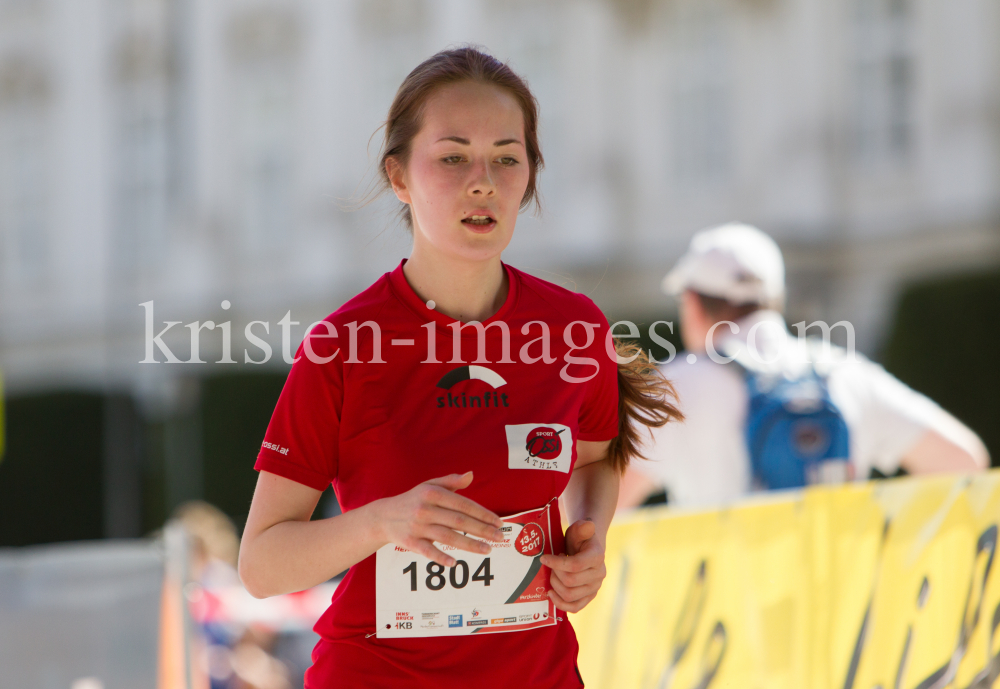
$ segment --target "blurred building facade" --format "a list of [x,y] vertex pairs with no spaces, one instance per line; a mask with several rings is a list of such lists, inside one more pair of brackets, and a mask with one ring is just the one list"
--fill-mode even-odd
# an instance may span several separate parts
[[[852,321],[860,350],[877,355],[899,286],[917,277],[1000,265],[1000,8],[990,0],[845,0],[513,0],[0,0],[0,361],[9,395],[84,389],[119,400],[104,406],[105,456],[107,495],[135,493],[138,474],[127,472],[132,453],[120,430],[138,419],[167,419],[159,443],[170,466],[189,466],[173,480],[177,499],[200,496],[201,429],[185,415],[199,404],[199,380],[263,355],[245,339],[249,322],[274,351],[266,369],[281,372],[284,331],[294,349],[308,324],[323,317],[407,255],[409,236],[396,224],[394,198],[361,205],[374,180],[381,124],[399,82],[419,61],[449,44],[481,43],[527,77],[541,104],[543,214],[523,216],[505,260],[590,295],[612,318],[653,319],[673,309],[657,289],[660,278],[698,228],[735,219],[755,223],[775,236],[787,254],[791,320]],[[191,332],[199,332],[202,363],[143,364],[148,311],[157,332],[177,321],[162,339],[181,360],[191,360]],[[184,327],[194,321],[230,322],[234,364],[223,364],[221,331]],[[137,508],[128,501],[105,509],[105,522],[125,524]]]

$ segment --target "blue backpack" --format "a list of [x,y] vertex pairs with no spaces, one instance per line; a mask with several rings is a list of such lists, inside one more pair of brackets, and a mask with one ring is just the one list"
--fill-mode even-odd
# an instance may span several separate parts
[[755,481],[762,488],[771,490],[802,487],[810,484],[841,482],[849,479],[849,431],[842,414],[830,398],[826,378],[818,373],[812,363],[799,375],[793,376],[784,371],[762,371],[753,367],[745,357],[738,357],[734,360],[744,372],[749,392],[749,401],[746,428],[746,439]]

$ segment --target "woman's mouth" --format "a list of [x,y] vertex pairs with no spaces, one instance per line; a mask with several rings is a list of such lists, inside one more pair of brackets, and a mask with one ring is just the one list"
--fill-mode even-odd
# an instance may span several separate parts
[[484,226],[496,222],[490,215],[471,215],[461,221],[469,225]]
[[478,213],[472,213],[461,221],[470,231],[478,233],[487,233],[492,231],[496,225],[496,221],[491,215]]

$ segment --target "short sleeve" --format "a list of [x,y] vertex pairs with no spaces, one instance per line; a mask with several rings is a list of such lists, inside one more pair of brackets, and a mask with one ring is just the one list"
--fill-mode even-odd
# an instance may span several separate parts
[[866,478],[868,469],[874,467],[887,474],[897,470],[904,455],[917,441],[924,431],[935,428],[942,415],[939,407],[930,399],[906,386],[888,373],[879,365],[859,357],[859,361],[846,364],[831,377],[831,394],[835,393],[834,384],[841,388],[839,397],[854,397],[845,404],[859,404],[858,417],[852,429],[852,455],[856,458],[861,474],[860,478]]
[[651,429],[651,436],[644,433],[643,455],[649,459],[632,462],[630,466],[667,490],[674,505],[705,507],[728,503],[746,494],[751,488],[750,462],[743,433],[747,403],[747,388],[743,378],[733,366],[718,365],[706,358],[700,358],[690,364],[684,356],[661,366],[661,372],[674,386],[680,411],[684,414],[684,421],[671,421],[663,426]]
[[598,327],[595,333],[595,339],[589,354],[598,362],[598,371],[586,384],[587,388],[580,413],[578,440],[597,442],[609,440],[618,435],[618,413],[619,395],[617,375],[617,362],[608,353],[606,343],[610,330],[602,315],[596,319]]
[[324,362],[334,348],[329,345],[330,340],[310,334],[308,338],[311,347],[300,346],[268,426],[255,466],[256,471],[267,471],[318,490],[324,490],[336,478],[338,466],[338,439],[343,400],[343,365],[340,355]]

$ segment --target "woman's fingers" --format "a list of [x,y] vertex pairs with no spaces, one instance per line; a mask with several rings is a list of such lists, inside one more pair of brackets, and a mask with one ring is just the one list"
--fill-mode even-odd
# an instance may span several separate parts
[[592,594],[596,594],[604,577],[594,577],[589,580],[577,585],[573,585],[567,582],[560,577],[555,575],[550,577],[550,584],[555,591],[559,594],[561,598],[569,602],[573,602]]
[[469,471],[463,474],[452,474],[430,480],[425,482],[425,484],[439,486],[445,488],[451,491],[460,490],[469,486],[473,479],[473,472]]
[[485,523],[471,517],[466,514],[437,507],[427,509],[427,523],[442,525],[461,533],[470,534],[485,539],[495,541],[503,540],[502,532],[491,524]]
[[431,526],[426,529],[426,538],[435,542],[468,552],[480,554],[488,554],[491,550],[489,545],[481,541],[460,534],[451,529],[441,526]]
[[452,492],[471,485],[472,471],[465,474],[453,474],[424,482],[392,502],[393,508],[390,513],[384,514],[385,524],[384,528],[389,540],[420,554],[444,566],[455,566],[455,559],[433,546],[435,542],[469,552],[483,554],[490,552],[489,545],[468,536],[474,536],[489,541],[503,541],[500,529],[503,523],[497,515],[465,497]]
[[546,554],[541,556],[541,563],[555,571],[561,572],[576,573],[602,566],[604,558],[603,552],[595,550],[585,550],[575,555],[556,555]]
[[442,486],[433,486],[426,483],[427,491],[423,497],[428,502],[453,511],[462,513],[478,521],[499,528],[503,524],[498,515],[467,498],[451,491]]
[[551,577],[553,580],[557,580],[563,585],[569,588],[573,588],[590,584],[602,581],[604,577],[602,572],[597,568],[575,572],[563,572],[553,571]]
[[407,544],[406,549],[419,554],[445,567],[450,567],[456,564],[455,559],[445,554],[433,545],[432,541],[422,538],[418,538]]
[[556,590],[550,590],[549,596],[557,609],[567,612],[578,612],[584,608],[591,601],[596,597],[596,593],[590,595],[575,601],[568,601],[561,597]]
[[541,559],[542,564],[551,568],[550,582],[553,600],[558,607],[569,612],[577,612],[596,596],[606,575],[603,550],[591,541],[576,555],[544,555]]
[[456,566],[456,559],[440,550],[435,544],[447,545],[460,550],[483,555],[488,554],[491,550],[489,545],[481,541],[464,536],[452,530],[442,526],[429,526],[424,529],[420,537],[416,538],[405,547],[410,550],[430,559],[446,567]]

